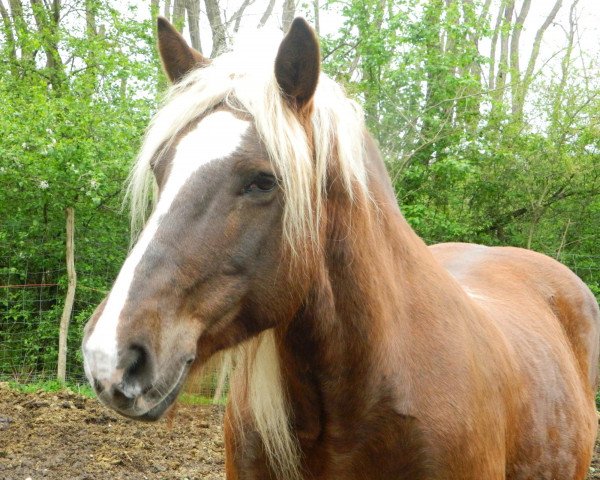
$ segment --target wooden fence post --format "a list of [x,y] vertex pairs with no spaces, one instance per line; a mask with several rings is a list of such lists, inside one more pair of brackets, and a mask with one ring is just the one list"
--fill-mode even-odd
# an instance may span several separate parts
[[65,383],[66,378],[67,341],[69,324],[75,297],[76,283],[76,274],[74,256],[74,208],[68,207],[65,212],[66,214],[66,259],[68,282],[67,292],[60,323],[57,377],[60,382]]

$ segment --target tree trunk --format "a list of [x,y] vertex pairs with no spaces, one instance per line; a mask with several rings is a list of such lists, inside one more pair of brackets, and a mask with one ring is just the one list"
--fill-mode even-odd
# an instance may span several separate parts
[[171,0],[165,0],[164,11],[163,16],[169,21],[171,21]]
[[[462,5],[462,10],[463,22],[469,25],[474,25],[475,27],[468,35],[469,42],[463,46],[463,50],[471,57],[471,62],[465,68],[460,71],[460,76],[467,80],[463,93],[463,99],[457,102],[456,116],[457,122],[462,122],[470,132],[477,128],[480,117],[481,108],[482,76],[482,68],[479,58],[479,41],[483,23],[487,17],[491,0],[487,0],[482,12],[478,15],[473,0],[463,0]],[[470,42],[472,51],[464,50],[469,47]]]
[[510,50],[511,93],[511,98],[512,102],[511,107],[513,115],[519,110],[522,111],[523,106],[519,104],[519,97],[518,92],[520,81],[520,63],[519,59],[520,47],[520,37],[523,29],[524,23],[528,15],[531,4],[531,0],[524,0],[522,7],[515,22],[511,39]]
[[295,10],[296,6],[295,4],[295,0],[284,0],[282,14],[282,30],[286,34],[290,27],[295,15]]
[[190,34],[191,43],[193,48],[202,53],[201,39],[200,34],[200,9],[199,0],[187,0],[186,5],[187,14]]
[[58,46],[60,34],[59,30],[60,10],[60,0],[54,0],[51,6],[44,3],[40,0],[30,0],[38,33],[40,36],[43,49],[46,56],[46,69],[50,84],[55,92],[60,93],[66,86],[67,82],[63,64],[60,55]]
[[495,61],[496,63],[496,52],[500,29],[502,22],[503,11],[504,11],[506,0],[502,0],[500,6],[493,32],[491,40],[490,55],[490,64],[488,78],[488,86],[490,91],[493,92],[495,88],[496,68]]
[[174,0],[173,9],[172,22],[175,27],[179,32],[183,31],[185,24],[185,0]]
[[153,21],[153,25],[154,25],[156,18],[159,14],[160,10],[160,0],[151,0],[150,7],[151,17]]
[[16,69],[17,55],[16,48],[15,37],[13,33],[13,27],[11,21],[10,16],[6,8],[2,2],[2,0],[0,0],[0,16],[2,17],[3,31],[5,36],[8,47],[9,55],[9,59],[11,63],[11,72],[13,76],[17,75]]
[[440,61],[443,56],[441,22],[444,5],[442,0],[432,0],[428,5],[424,13],[423,22],[426,28],[427,36],[425,42],[425,63],[426,79],[425,104],[423,110],[422,126],[419,133],[421,143],[415,148],[419,151],[418,158],[423,165],[428,165],[435,149],[435,140],[439,135],[440,126],[443,122],[443,112],[440,102],[443,98],[439,94],[444,89],[440,88],[442,74],[439,69]]
[[508,0],[504,8],[503,14],[503,18],[500,31],[500,56],[498,64],[498,71],[495,83],[495,89],[492,95],[495,100],[495,105],[496,109],[501,102],[504,95],[504,90],[506,83],[509,67],[508,63],[509,53],[509,28],[511,24],[514,11],[515,0]]
[[94,36],[98,34],[96,21],[97,9],[97,0],[85,0],[86,26],[88,38],[92,38]]
[[87,65],[86,76],[92,80],[86,85],[89,85],[88,96],[91,98],[96,89],[98,82],[98,62],[96,53],[98,49],[94,47],[94,42],[99,34],[98,31],[96,19],[98,7],[98,0],[85,0],[86,30],[87,39],[92,44],[91,48],[88,48],[85,57],[86,67]]
[[24,16],[23,7],[21,0],[7,0],[10,8],[10,16],[12,19],[12,26],[14,30],[14,37],[18,56],[20,52],[20,60],[21,70],[27,74],[36,71],[35,58],[35,51],[29,37],[29,27]]
[[225,50],[227,46],[227,40],[226,33],[221,14],[218,2],[218,0],[205,0],[206,11],[210,26],[211,26],[212,38],[213,43],[211,55],[213,58],[217,56]]
[[67,293],[60,322],[57,377],[60,382],[64,383],[66,379],[67,339],[68,337],[68,330],[75,296],[76,284],[76,274],[74,256],[74,209],[69,206],[66,210],[66,261],[68,281]]

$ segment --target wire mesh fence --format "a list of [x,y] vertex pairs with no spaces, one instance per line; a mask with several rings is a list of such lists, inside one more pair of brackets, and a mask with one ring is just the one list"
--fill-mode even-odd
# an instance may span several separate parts
[[[0,381],[10,380],[21,383],[28,383],[56,378],[58,351],[59,323],[66,293],[66,270],[63,259],[38,254],[34,258],[16,254],[0,256]],[[83,327],[95,308],[109,291],[125,256],[126,248],[116,252],[112,243],[112,251],[99,259],[98,254],[106,246],[89,241],[89,246],[84,244],[76,258],[78,277],[74,306],[69,329],[67,359],[67,380],[74,383],[85,383],[80,347]],[[584,280],[600,299],[600,256],[579,255],[570,253],[562,253],[558,259],[568,266]],[[205,370],[204,378],[196,383],[194,393],[212,397],[219,384],[219,363],[213,362]],[[94,252],[88,258],[85,253]]]
[[[31,383],[55,379],[57,375],[59,334],[59,325],[67,290],[67,271],[64,259],[42,248],[34,248],[35,254],[27,256],[21,253],[0,252],[0,381],[13,381],[19,383]],[[106,244],[92,239],[80,239],[76,245],[75,264],[77,275],[76,293],[68,331],[66,365],[66,378],[69,383],[87,383],[83,369],[83,360],[80,346],[85,324],[110,289],[125,258],[128,241],[126,237],[121,241],[114,241]],[[202,378],[198,377],[188,390],[194,393],[213,398],[216,390],[226,391],[226,386],[220,385],[220,365],[218,361],[213,361],[203,369]]]
[[[66,268],[60,259],[18,256],[10,258],[0,258],[0,365],[0,380],[12,380],[23,383],[41,380],[55,377],[58,357],[58,329],[66,292]],[[67,377],[70,381],[79,382],[84,378],[78,345],[84,324],[96,305],[100,302],[112,281],[112,272],[106,272],[104,285],[98,285],[101,276],[95,273],[93,285],[86,285],[85,276],[77,287],[75,303],[71,318],[68,340]]]

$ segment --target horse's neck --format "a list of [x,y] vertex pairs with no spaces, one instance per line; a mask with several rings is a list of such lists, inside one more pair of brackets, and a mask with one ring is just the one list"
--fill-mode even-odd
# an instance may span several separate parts
[[424,243],[418,238],[400,214],[384,168],[375,165],[371,172],[371,188],[375,204],[368,202],[370,215],[364,215],[346,202],[345,197],[332,195],[328,198],[329,219],[326,254],[302,309],[287,328],[279,333],[283,371],[288,387],[300,436],[313,437],[320,432],[324,404],[330,411],[325,415],[329,421],[343,423],[349,418],[356,418],[355,411],[362,411],[382,400],[386,393],[381,387],[388,373],[399,378],[398,365],[392,359],[402,356],[404,326],[409,322],[416,303],[421,302],[429,287],[415,288],[427,277],[443,276]]

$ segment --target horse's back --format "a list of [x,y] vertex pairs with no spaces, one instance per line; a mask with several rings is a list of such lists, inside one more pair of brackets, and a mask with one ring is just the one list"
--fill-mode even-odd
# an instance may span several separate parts
[[486,298],[502,300],[513,303],[514,308],[528,309],[532,305],[542,305],[550,309],[562,327],[577,360],[579,368],[588,381],[591,388],[595,391],[598,385],[598,363],[600,343],[600,310],[593,294],[581,279],[564,265],[545,255],[529,250],[511,247],[488,247],[479,245],[462,243],[444,243],[430,247],[434,255],[462,286],[472,299],[479,303]]
[[[436,258],[463,288],[468,297],[483,311],[482,321],[492,324],[508,347],[514,368],[512,379],[508,381],[516,395],[509,408],[514,414],[508,428],[515,440],[513,453],[507,452],[507,478],[563,478],[584,479],[591,456],[597,427],[594,398],[598,380],[600,314],[597,301],[587,286],[565,266],[547,256],[527,250],[508,247],[487,247],[476,245],[452,243],[429,247]],[[529,452],[527,462],[522,456],[524,452]]]

